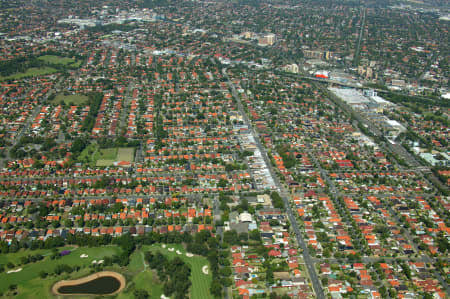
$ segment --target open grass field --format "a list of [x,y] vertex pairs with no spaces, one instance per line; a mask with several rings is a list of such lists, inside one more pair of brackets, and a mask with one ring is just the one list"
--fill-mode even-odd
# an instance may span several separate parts
[[73,104],[74,105],[81,105],[87,102],[88,101],[88,97],[84,95],[78,95],[80,94],[72,95],[67,95],[59,94],[50,102],[57,104],[61,104],[59,103],[63,102],[67,105]]
[[80,154],[77,160],[80,162],[83,162],[89,164],[89,166],[93,167],[96,165],[97,159],[96,157],[99,150],[99,148],[97,144],[92,143],[83,150]]
[[[6,294],[9,285],[16,284],[19,294],[14,298],[50,298],[54,297],[50,293],[50,288],[53,283],[62,279],[72,279],[82,277],[90,273],[88,267],[93,261],[101,259],[106,256],[111,256],[120,252],[119,248],[115,246],[104,246],[98,247],[87,248],[89,247],[78,248],[70,247],[61,248],[58,250],[69,249],[73,251],[68,255],[55,260],[50,259],[51,250],[23,251],[17,253],[1,255],[1,263],[5,264],[11,261],[16,264],[16,267],[12,269],[22,268],[21,272],[6,274],[7,270],[0,274],[0,293]],[[79,265],[83,268],[80,271],[69,274],[65,274],[58,276],[49,276],[44,279],[40,278],[39,273],[43,270],[49,273],[53,272],[55,267],[60,264],[67,264],[71,266]],[[17,265],[20,257],[30,254],[34,254],[41,253],[45,258],[39,262],[26,264],[21,266]],[[87,254],[88,258],[81,259],[80,254]]]
[[26,71],[27,72],[21,73],[17,73],[9,76],[5,76],[5,77],[0,76],[0,81],[4,80],[15,79],[19,79],[23,78],[30,77],[45,75],[51,74],[57,72],[57,70],[53,68],[49,67],[43,67],[39,68],[31,68]]
[[62,57],[54,55],[44,55],[37,58],[39,59],[52,64],[59,64],[66,65],[74,63],[75,61],[74,59],[66,57]]
[[82,62],[81,60],[79,60],[75,61],[76,62],[70,64],[70,68],[71,67],[77,68],[81,66]]
[[[188,257],[185,255],[186,251],[184,249],[182,245],[176,244],[171,245],[167,245],[166,248],[163,248],[158,244],[150,246],[143,246],[141,250],[145,252],[146,250],[155,251],[159,251],[164,254],[170,258],[174,258],[176,256],[182,258],[184,262],[188,263],[191,267],[191,279],[192,285],[190,290],[192,299],[212,298],[210,291],[210,287],[212,279],[212,274],[205,275],[202,271],[202,267],[209,264],[206,258],[199,256]],[[179,256],[176,252],[178,250],[183,253]],[[174,251],[169,251],[168,248],[174,248]]]
[[115,161],[117,157],[118,149],[116,148],[108,148],[104,149],[100,149],[100,150],[98,153],[98,158],[101,159],[109,160],[113,160]]

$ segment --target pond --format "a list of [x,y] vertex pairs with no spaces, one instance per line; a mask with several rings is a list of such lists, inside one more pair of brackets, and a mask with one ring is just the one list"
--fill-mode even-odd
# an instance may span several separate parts
[[121,284],[116,278],[109,276],[105,276],[103,277],[97,278],[88,282],[83,283],[74,285],[61,286],[57,291],[62,294],[99,294],[104,295],[113,293],[119,289]]
[[123,276],[118,273],[109,271],[105,271],[97,273],[91,275],[80,279],[68,281],[60,281],[55,284],[52,289],[55,294],[60,295],[88,294],[97,295],[108,295],[117,293],[121,291],[125,286],[125,280]]

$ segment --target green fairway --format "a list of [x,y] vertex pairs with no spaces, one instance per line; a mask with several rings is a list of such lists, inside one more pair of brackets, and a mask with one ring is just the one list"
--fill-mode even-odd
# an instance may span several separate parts
[[45,75],[51,74],[57,72],[57,70],[53,68],[49,67],[42,67],[40,68],[31,68],[26,71],[27,72],[22,73],[18,73],[8,76],[4,77],[0,76],[0,80],[19,79],[23,78],[30,77]]
[[[1,264],[5,265],[6,263],[11,262],[16,265],[20,263],[20,259],[21,257],[25,257],[29,255],[35,255],[40,254],[45,257],[45,256],[50,255],[52,251],[49,249],[40,249],[36,250],[32,250],[34,251],[28,250],[21,250],[15,253],[3,254],[0,255],[0,264]],[[74,248],[74,247],[69,246],[67,247],[60,248],[60,250],[70,250]]]
[[59,64],[66,65],[71,64],[75,62],[75,59],[70,58],[66,57],[62,57],[54,55],[44,55],[37,58],[39,59],[52,64]]
[[[127,267],[127,274],[134,276],[131,282],[127,283],[128,287],[121,293],[117,295],[117,299],[125,299],[134,297],[133,292],[136,289],[142,289],[146,290],[152,299],[160,299],[161,294],[163,293],[162,288],[162,284],[158,281],[153,272],[153,271],[144,265],[144,254],[141,250],[137,250],[131,255],[129,264]],[[134,288],[129,286],[134,285]]]
[[134,272],[142,272],[140,271],[144,270],[144,257],[142,252],[140,251],[135,251],[130,257],[130,262],[128,266],[127,267],[129,271]]
[[[149,246],[143,246],[141,251],[159,251],[166,255],[170,258],[174,258],[176,256],[180,257],[184,262],[188,263],[191,267],[191,279],[192,285],[190,290],[191,294],[191,298],[196,299],[208,298],[212,298],[212,295],[210,293],[210,286],[212,279],[212,274],[210,273],[207,275],[202,272],[202,268],[206,265],[209,266],[209,263],[206,258],[199,256],[195,255],[192,257],[187,257],[184,249],[182,245],[176,244],[171,245],[167,245],[166,248],[162,248],[160,244]],[[182,253],[181,255],[177,254],[177,249]],[[174,251],[169,251],[168,248],[174,248]]]
[[80,94],[72,95],[67,95],[59,94],[50,102],[57,104],[61,104],[59,103],[63,102],[67,105],[72,105],[70,104],[76,105],[80,105],[85,103],[88,101],[88,97],[84,95],[78,95]]
[[[150,298],[155,299],[160,299],[162,294],[163,294],[163,288],[162,284],[158,283],[156,278],[153,272],[149,270],[142,272],[137,275],[136,276],[133,281],[135,284],[137,289],[141,289],[142,288],[146,290],[147,290],[150,295]],[[122,297],[117,297],[120,298]]]
[[[41,298],[49,298],[50,286],[55,282],[62,279],[80,277],[88,274],[89,270],[85,269],[91,264],[93,260],[98,260],[102,259],[106,256],[111,256],[120,252],[119,248],[115,246],[105,246],[101,247],[94,247],[90,248],[86,247],[80,248],[66,247],[62,249],[60,247],[59,251],[70,248],[73,251],[68,255],[52,261],[48,255],[52,252],[49,250],[28,251],[11,254],[6,254],[1,256],[1,263],[15,262],[16,266],[12,270],[22,268],[21,271],[14,273],[7,273],[8,269],[4,272],[0,274],[0,292],[5,293],[10,285],[15,284],[18,286],[19,298],[37,298],[34,294],[40,294]],[[65,274],[58,276],[49,276],[43,279],[38,276],[41,271],[49,273],[53,272],[56,266],[61,264],[66,264],[72,266],[81,266],[80,272],[73,272],[69,275]],[[33,255],[37,253],[45,255],[44,259],[35,263],[31,263],[19,266],[17,262],[21,256],[25,256],[29,254]],[[87,254],[88,258],[80,258],[80,254]]]

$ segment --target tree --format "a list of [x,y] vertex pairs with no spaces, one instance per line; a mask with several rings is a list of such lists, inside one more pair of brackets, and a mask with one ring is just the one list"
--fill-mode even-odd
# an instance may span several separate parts
[[64,222],[64,226],[67,228],[72,227],[73,225],[73,224],[72,220],[68,219],[67,218]]
[[225,188],[228,184],[228,180],[221,178],[218,183],[217,186],[218,187]]
[[211,294],[215,296],[216,297],[220,297],[222,293],[222,287],[218,280],[213,280],[212,284],[211,285],[210,290]]
[[133,293],[135,298],[138,299],[145,299],[149,298],[149,294],[146,290],[140,289],[136,289]]
[[275,191],[273,192],[272,192],[270,196],[271,196],[272,202],[274,207],[280,209],[284,209],[284,204],[283,200],[279,194]]
[[251,230],[249,233],[249,237],[251,240],[260,241],[261,239],[260,233],[259,231],[255,229],[256,230]]
[[45,279],[47,277],[48,273],[45,271],[43,270],[39,272],[39,276],[43,279]]
[[229,230],[231,231],[227,231],[224,233],[223,240],[225,242],[233,245],[238,244],[238,235],[236,231],[237,230]]

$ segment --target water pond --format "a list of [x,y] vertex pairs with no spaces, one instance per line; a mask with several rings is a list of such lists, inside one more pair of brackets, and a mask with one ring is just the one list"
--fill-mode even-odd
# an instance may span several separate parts
[[120,274],[115,272],[107,271],[97,273],[76,280],[60,281],[55,284],[52,289],[54,294],[59,295],[73,295],[80,294],[87,295],[85,294],[96,295],[108,295],[117,293],[123,290],[125,286],[125,278]]
[[87,282],[75,285],[68,285],[59,287],[57,291],[62,294],[89,294],[104,295],[113,293],[119,289],[121,284],[115,277],[107,276],[103,276],[105,277],[100,277]]

